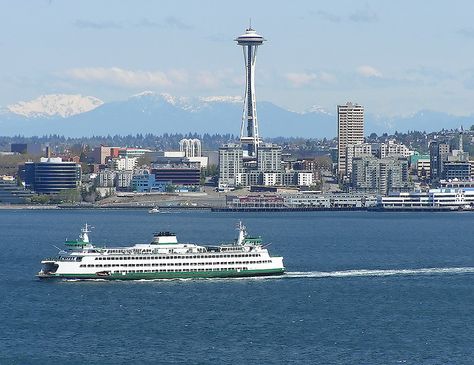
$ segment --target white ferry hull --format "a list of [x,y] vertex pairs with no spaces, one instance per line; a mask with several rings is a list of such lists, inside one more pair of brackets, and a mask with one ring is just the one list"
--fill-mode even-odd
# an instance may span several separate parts
[[285,270],[284,268],[274,268],[272,269],[238,270],[208,271],[201,271],[193,272],[189,271],[177,272],[160,272],[112,273],[114,272],[107,273],[103,272],[95,273],[58,273],[46,274],[41,272],[36,276],[41,279],[93,279],[116,280],[144,280],[167,279],[207,278],[230,278],[247,277],[268,276],[283,275]]

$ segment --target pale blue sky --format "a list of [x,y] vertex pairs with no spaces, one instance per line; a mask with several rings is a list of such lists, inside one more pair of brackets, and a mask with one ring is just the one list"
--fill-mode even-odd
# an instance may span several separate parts
[[387,115],[412,113],[422,109],[430,109],[462,115],[474,113],[474,2],[466,0],[438,1],[399,0],[395,1],[179,1],[132,1],[0,0],[0,106],[50,93],[78,93],[95,96],[106,101],[121,99],[146,89],[181,96],[242,95],[244,76],[242,52],[232,40],[246,29],[250,16],[254,28],[269,41],[259,49],[257,64],[257,97],[300,112],[316,104],[334,112],[336,104],[351,100],[363,104],[369,112]]

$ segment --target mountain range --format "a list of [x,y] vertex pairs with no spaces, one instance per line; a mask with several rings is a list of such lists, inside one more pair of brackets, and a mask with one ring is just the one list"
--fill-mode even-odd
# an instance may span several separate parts
[[[161,134],[166,133],[226,133],[239,134],[242,114],[242,101],[240,97],[222,96],[193,98],[179,97],[151,92],[144,92],[120,101],[104,102],[97,98],[90,96],[58,94],[43,95],[34,100],[14,104],[0,109],[0,135],[6,136],[21,135],[28,136],[54,134],[76,137],[98,135],[123,135],[141,133]],[[315,105],[304,112],[291,111],[266,101],[262,101],[257,103],[260,133],[263,138],[283,136],[314,138],[331,138],[337,135],[337,119],[335,113],[330,113]],[[390,117],[377,116],[369,113],[365,114],[365,131],[367,135],[374,132],[378,134],[415,130],[429,132],[460,127],[469,128],[474,122],[474,116],[459,117],[447,113],[424,110],[408,116]]]

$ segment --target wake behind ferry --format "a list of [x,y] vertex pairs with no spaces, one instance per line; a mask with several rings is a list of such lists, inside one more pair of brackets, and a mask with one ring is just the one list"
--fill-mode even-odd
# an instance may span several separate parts
[[65,242],[68,251],[60,251],[59,256],[42,260],[42,270],[37,274],[38,278],[111,279],[127,280],[138,279],[210,278],[219,277],[247,277],[256,276],[279,275],[284,273],[283,257],[271,257],[261,238],[248,236],[245,226],[239,221],[238,230],[238,238],[232,243],[213,246],[204,246],[191,243],[178,243],[176,235],[170,232],[163,232],[155,233],[152,241],[147,244],[138,244],[128,247],[100,247],[92,244],[89,240],[90,227],[86,224],[81,230],[79,239]]

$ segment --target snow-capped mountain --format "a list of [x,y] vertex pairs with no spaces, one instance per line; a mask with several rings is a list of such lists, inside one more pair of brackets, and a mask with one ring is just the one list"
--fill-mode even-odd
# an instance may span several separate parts
[[30,101],[23,101],[7,106],[6,110],[11,113],[31,118],[51,117],[55,117],[59,116],[64,118],[90,111],[103,104],[103,101],[97,98],[90,96],[59,94],[47,94]]
[[150,91],[146,91],[133,95],[128,99],[135,102],[144,103],[167,103],[177,108],[191,112],[198,112],[203,109],[211,107],[214,103],[242,103],[242,98],[239,96],[219,96],[197,97],[190,97],[174,96],[167,93],[157,93]]
[[[68,136],[80,136],[147,133],[159,134],[168,133],[231,133],[238,136],[242,118],[242,97],[235,96],[182,97],[148,91],[130,97],[124,100],[104,103],[96,98],[77,95],[45,95],[29,102],[23,102],[10,106],[0,114],[0,135],[33,135],[58,134]],[[259,101],[257,106],[260,135],[264,138],[269,137],[288,136],[313,138],[334,137],[337,133],[337,123],[336,110],[329,112],[318,106],[314,106],[302,112],[289,111],[270,102]],[[467,129],[473,124],[474,116],[459,117],[439,112],[424,111],[405,117],[390,117],[376,116],[366,113],[365,118],[365,135],[374,132],[378,134],[416,130],[435,131],[443,128],[450,129],[462,125]]]
[[334,115],[333,113],[329,112],[321,106],[319,105],[313,105],[307,109],[302,113],[313,113],[315,112],[330,115]]

